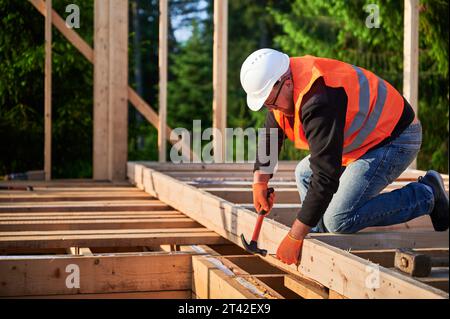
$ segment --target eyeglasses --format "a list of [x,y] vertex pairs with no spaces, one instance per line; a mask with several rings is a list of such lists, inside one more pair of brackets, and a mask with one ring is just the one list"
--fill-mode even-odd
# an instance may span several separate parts
[[283,87],[285,82],[289,79],[291,79],[291,75],[290,74],[282,78],[276,82],[272,90],[272,91],[276,88],[277,92],[273,101],[264,103],[264,107],[265,106],[270,109],[275,109],[279,106],[276,105],[276,102],[278,98],[282,88]]

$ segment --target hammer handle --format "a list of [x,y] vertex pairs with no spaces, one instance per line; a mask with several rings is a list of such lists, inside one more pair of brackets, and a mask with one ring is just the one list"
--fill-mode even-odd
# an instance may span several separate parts
[[254,230],[252,237],[252,241],[253,241],[257,242],[261,228],[263,220],[264,220],[264,215],[258,215],[258,216]]
[[[252,237],[252,241],[253,241],[257,242],[260,232],[263,221],[265,216],[267,212],[263,210],[258,215],[258,216],[254,230]],[[273,188],[268,188],[267,194],[267,198],[269,198],[270,194],[271,194],[275,191],[274,190]]]

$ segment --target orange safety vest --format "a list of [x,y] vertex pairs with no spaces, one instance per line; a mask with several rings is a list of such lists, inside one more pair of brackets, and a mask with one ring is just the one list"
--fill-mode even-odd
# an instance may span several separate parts
[[293,120],[277,110],[272,111],[278,124],[284,131],[287,137],[294,142],[296,148],[308,150],[309,146],[302,127],[300,119],[302,100],[313,84],[319,77],[323,78],[326,85],[333,88],[343,87],[346,93],[348,101],[344,131],[344,144],[342,158],[342,165],[346,166],[363,155],[372,147],[391,135],[393,130],[401,116],[404,106],[403,96],[391,85],[368,70],[336,60],[309,56],[290,58],[290,66],[294,87],[295,115]]

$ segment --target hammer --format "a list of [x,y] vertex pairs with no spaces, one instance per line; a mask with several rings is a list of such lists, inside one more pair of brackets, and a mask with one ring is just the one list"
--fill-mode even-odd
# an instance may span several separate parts
[[426,277],[430,275],[432,267],[448,267],[449,265],[448,251],[446,257],[445,255],[439,256],[431,256],[424,253],[417,252],[410,249],[397,249],[395,256],[395,268],[396,268],[412,276],[419,277]]
[[[267,213],[266,211],[262,210],[259,214],[256,223],[252,237],[252,239],[249,244],[245,239],[244,234],[241,234],[241,240],[243,245],[247,252],[254,254],[259,254],[263,256],[266,256],[267,252],[267,250],[258,248],[257,246],[257,242],[260,232],[262,224],[264,217]],[[274,188],[268,188],[267,193],[267,198],[269,198],[270,194],[274,192]]]

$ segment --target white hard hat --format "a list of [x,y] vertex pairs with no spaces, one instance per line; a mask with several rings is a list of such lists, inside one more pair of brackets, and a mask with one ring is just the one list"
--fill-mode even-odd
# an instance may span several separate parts
[[253,111],[257,111],[261,108],[268,97],[274,85],[287,70],[288,70],[290,62],[288,55],[272,49],[265,48],[253,52],[244,62],[241,67],[240,78],[241,84],[247,95],[247,106]]

